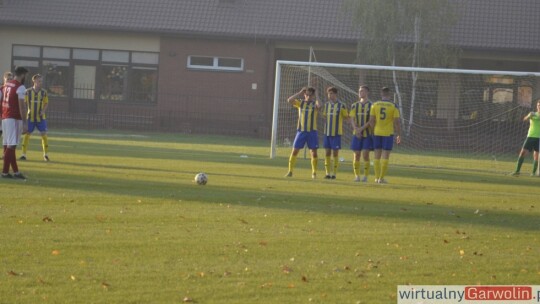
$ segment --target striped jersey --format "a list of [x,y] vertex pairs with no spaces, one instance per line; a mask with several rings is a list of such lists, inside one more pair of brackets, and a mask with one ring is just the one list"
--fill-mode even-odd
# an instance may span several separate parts
[[33,88],[26,89],[25,102],[28,110],[27,117],[28,121],[33,122],[40,122],[46,118],[44,114],[40,116],[39,113],[43,110],[44,106],[48,104],[48,98],[47,93],[43,88],[36,92]]
[[[364,103],[358,102],[353,103],[350,113],[350,117],[354,120],[356,127],[362,127],[369,123],[370,111],[372,106],[372,102],[368,101]],[[372,135],[372,131],[371,128],[366,128],[362,133],[362,137],[366,137]],[[354,129],[353,132],[354,135]]]
[[343,120],[348,117],[348,110],[346,105],[339,101],[335,102],[328,101],[325,105],[322,114],[326,118],[325,122],[325,126],[324,133],[327,136],[331,136],[342,135],[343,131]]
[[292,104],[294,108],[298,108],[299,118],[298,117],[297,131],[317,131],[317,110],[315,101],[307,101],[299,99],[295,99]]
[[378,101],[373,104],[370,111],[370,116],[374,116],[375,120],[374,135],[379,136],[390,136],[394,134],[394,119],[401,117],[398,109],[393,102],[385,101]]

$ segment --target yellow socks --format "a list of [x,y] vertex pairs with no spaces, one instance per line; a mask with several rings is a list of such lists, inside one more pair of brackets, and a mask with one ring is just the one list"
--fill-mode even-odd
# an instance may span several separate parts
[[312,173],[312,174],[316,174],[318,162],[318,158],[314,157],[311,159]]
[[364,162],[364,176],[367,176],[365,177],[369,176],[370,162],[368,161],[366,162]]
[[289,172],[293,172],[293,170],[295,166],[297,160],[297,156],[295,156],[291,154],[290,158],[289,159]]
[[47,135],[43,135],[42,138],[42,146],[44,155],[47,155],[48,153],[48,139]]
[[376,179],[380,179],[381,177],[381,160],[379,159],[375,159],[374,162],[374,167],[375,177]]
[[22,154],[25,155],[26,155],[27,150],[29,142],[30,136],[30,135],[31,134],[28,133],[24,134],[24,135],[22,147]]
[[353,161],[353,168],[354,174],[355,176],[359,176],[360,174],[360,161],[354,160]]
[[331,174],[330,171],[331,156],[325,156],[325,160],[324,164],[326,175],[330,175]]
[[334,176],[338,174],[337,173],[339,165],[339,158],[335,158],[333,159],[334,161],[334,169],[333,167],[334,171],[333,171],[334,173],[333,174]]
[[381,174],[380,178],[384,178],[384,177],[386,174],[387,173],[389,160],[387,159],[381,159]]

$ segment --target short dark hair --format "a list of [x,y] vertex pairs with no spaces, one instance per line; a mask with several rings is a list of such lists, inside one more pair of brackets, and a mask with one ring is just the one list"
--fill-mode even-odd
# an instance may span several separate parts
[[338,90],[336,87],[331,86],[327,88],[327,92],[332,92],[336,94],[337,94]]
[[36,74],[32,76],[32,81],[34,81],[38,78],[42,78],[42,75],[38,74]]
[[14,71],[15,75],[18,76],[23,76],[23,75],[28,73],[29,72],[26,68],[22,67],[16,67]]
[[308,86],[310,87],[304,87],[303,86],[302,91],[309,91],[313,94],[315,93],[315,89],[316,88],[312,87]]
[[363,88],[366,89],[369,93],[370,89],[367,85],[362,85],[358,88],[361,89]]

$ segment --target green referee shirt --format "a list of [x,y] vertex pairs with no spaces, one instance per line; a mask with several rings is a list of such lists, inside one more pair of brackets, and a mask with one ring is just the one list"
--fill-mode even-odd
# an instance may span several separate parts
[[530,117],[530,126],[529,128],[527,137],[538,138],[540,138],[540,113],[538,112],[531,112]]

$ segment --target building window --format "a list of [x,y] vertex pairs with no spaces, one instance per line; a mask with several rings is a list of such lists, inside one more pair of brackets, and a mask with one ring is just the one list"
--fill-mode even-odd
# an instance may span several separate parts
[[232,71],[242,71],[244,67],[244,63],[242,58],[215,57],[201,56],[188,56],[187,67],[191,69],[211,70]]
[[157,68],[132,67],[131,74],[129,78],[129,86],[133,89],[131,90],[132,94],[131,99],[137,102],[143,102],[145,101],[156,102],[157,74]]
[[[70,98],[84,100],[95,100],[138,103],[157,103],[157,82],[159,58],[159,53],[134,51],[87,49],[46,46],[14,45],[12,49],[12,67],[25,66],[30,72],[30,76],[38,73],[44,76],[44,87],[51,97]],[[31,86],[31,81],[27,81],[26,86]]]
[[43,77],[44,81],[43,85],[46,90],[50,96],[64,97],[68,97],[70,80],[69,76],[70,74],[70,63],[67,61],[48,61],[43,61]]
[[101,73],[99,78],[101,82],[101,90],[100,99],[103,100],[119,101],[123,101],[127,99],[127,70],[128,70],[126,66],[106,65],[108,66],[102,66]]
[[95,61],[99,60],[99,50],[85,49],[74,49],[73,52],[73,59],[80,60],[91,60]]

